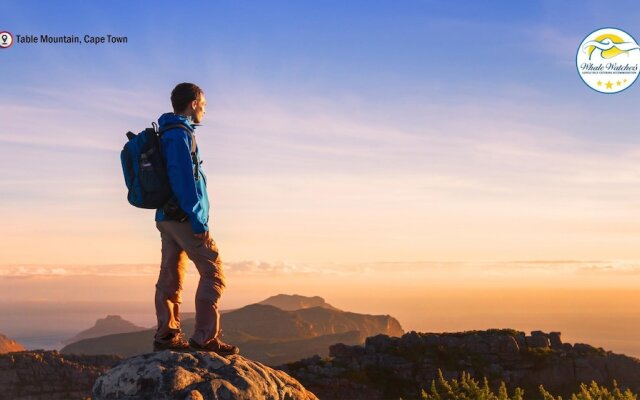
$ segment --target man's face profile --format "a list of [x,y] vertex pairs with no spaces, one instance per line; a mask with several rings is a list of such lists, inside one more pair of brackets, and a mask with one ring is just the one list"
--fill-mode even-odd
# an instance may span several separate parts
[[195,123],[201,123],[206,112],[206,99],[204,93],[200,93],[197,99],[192,102],[193,113],[192,118]]

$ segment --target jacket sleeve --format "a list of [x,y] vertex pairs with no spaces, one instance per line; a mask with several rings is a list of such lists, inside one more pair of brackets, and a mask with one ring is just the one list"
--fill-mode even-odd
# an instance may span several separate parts
[[171,188],[178,201],[179,206],[187,213],[190,222],[195,233],[202,233],[209,230],[206,217],[202,211],[202,204],[199,197],[194,176],[189,139],[186,133],[176,135],[174,134],[169,135],[165,134],[165,155],[167,170]]

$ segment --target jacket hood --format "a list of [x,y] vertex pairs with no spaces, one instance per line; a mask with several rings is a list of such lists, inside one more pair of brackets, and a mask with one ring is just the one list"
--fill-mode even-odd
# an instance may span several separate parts
[[158,124],[160,129],[162,129],[166,126],[174,124],[182,124],[186,126],[192,130],[195,130],[196,124],[194,124],[190,118],[170,112],[171,113],[165,113],[160,116],[158,120]]

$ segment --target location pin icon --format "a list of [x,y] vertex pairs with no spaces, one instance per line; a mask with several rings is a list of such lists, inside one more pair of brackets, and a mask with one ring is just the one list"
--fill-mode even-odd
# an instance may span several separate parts
[[3,44],[7,44],[8,35],[4,34],[1,36]]

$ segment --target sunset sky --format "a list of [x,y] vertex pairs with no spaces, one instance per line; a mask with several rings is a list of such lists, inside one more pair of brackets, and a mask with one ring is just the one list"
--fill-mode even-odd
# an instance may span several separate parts
[[[323,296],[330,304],[347,311],[394,315],[406,330],[449,331],[505,327],[523,330],[562,331],[564,341],[589,343],[640,357],[640,136],[637,107],[640,102],[640,82],[615,95],[600,94],[583,84],[574,63],[578,46],[588,34],[602,27],[618,27],[640,40],[640,3],[617,1],[615,7],[594,1],[478,1],[358,0],[127,2],[10,0],[0,5],[0,30],[17,35],[126,35],[127,44],[16,44],[0,52],[0,331],[35,348],[50,346],[91,326],[96,319],[114,313],[147,328],[155,323],[153,295],[160,257],[160,238],[151,212],[129,206],[119,158],[127,130],[139,132],[170,109],[169,93],[178,82],[194,82],[204,89],[209,108],[197,135],[212,202],[210,225],[225,265],[228,286],[220,308],[233,309],[280,293]],[[183,310],[192,311],[197,274],[192,265],[186,277]]]
[[205,89],[209,111],[197,133],[213,206],[210,225],[224,260],[231,266],[244,263],[345,268],[359,263],[466,262],[565,260],[609,262],[636,272],[634,261],[640,259],[640,138],[637,119],[640,83],[615,96],[595,93],[580,80],[575,65],[576,48],[587,34],[601,27],[616,26],[640,39],[640,5],[631,1],[617,3],[615,12],[604,12],[602,2],[500,2],[364,1],[268,1],[156,2],[146,7],[143,2],[21,1],[2,2],[0,29],[23,35],[127,35],[129,43],[108,45],[18,44],[0,51],[0,227],[2,272],[25,266],[150,264],[160,261],[160,242],[151,211],[136,210],[127,203],[119,156],[127,130],[140,131],[170,109],[169,94],[177,82],[192,81]]

